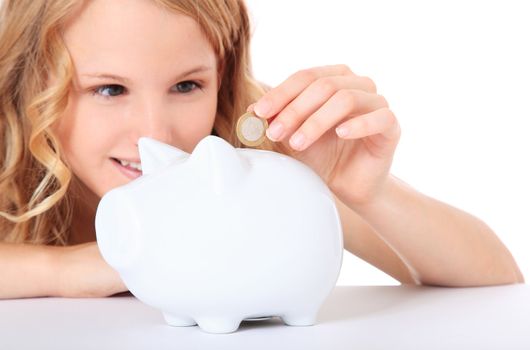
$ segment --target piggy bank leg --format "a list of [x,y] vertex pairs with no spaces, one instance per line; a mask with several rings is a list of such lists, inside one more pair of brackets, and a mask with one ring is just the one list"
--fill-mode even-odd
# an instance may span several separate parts
[[175,316],[167,313],[163,313],[164,318],[168,325],[173,326],[181,326],[179,327],[188,326],[194,326],[197,324],[192,318],[186,317]]
[[316,322],[317,316],[317,312],[300,311],[296,312],[290,312],[280,316],[283,321],[286,325],[293,326],[313,326]]
[[232,318],[222,317],[224,318],[216,317],[206,317],[204,318],[197,319],[197,323],[202,330],[209,333],[231,333],[237,330],[243,318]]

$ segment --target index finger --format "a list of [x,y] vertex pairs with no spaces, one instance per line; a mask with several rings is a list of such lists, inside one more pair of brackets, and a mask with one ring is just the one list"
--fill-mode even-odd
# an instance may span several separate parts
[[277,114],[293,100],[314,81],[325,76],[331,76],[353,74],[347,65],[337,65],[325,66],[302,70],[292,75],[282,83],[269,91],[257,101],[253,109],[256,115],[259,117],[267,119]]

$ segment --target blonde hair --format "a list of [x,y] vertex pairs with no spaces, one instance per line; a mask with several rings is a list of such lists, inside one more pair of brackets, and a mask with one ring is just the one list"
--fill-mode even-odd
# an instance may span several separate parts
[[[75,197],[68,189],[72,187],[74,177],[68,165],[61,156],[61,145],[51,129],[52,124],[58,119],[66,107],[73,73],[73,65],[61,37],[61,27],[83,0],[4,0],[0,12],[0,138],[0,241],[41,244],[67,245]],[[264,93],[264,88],[252,78],[249,52],[250,26],[246,5],[243,0],[153,0],[158,4],[193,18],[200,26],[217,54],[221,83],[218,95],[217,115],[215,120],[213,133],[225,139],[235,147],[244,147],[235,136],[235,124],[238,116]],[[274,144],[267,140],[260,148],[288,152],[281,144]],[[53,83],[48,79],[54,77]]]

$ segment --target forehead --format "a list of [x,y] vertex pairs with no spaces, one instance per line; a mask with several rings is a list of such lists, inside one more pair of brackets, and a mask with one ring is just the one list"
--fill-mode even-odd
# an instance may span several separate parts
[[108,69],[120,69],[119,65],[123,65],[125,60],[128,65],[147,68],[164,68],[164,64],[194,64],[201,63],[215,65],[215,55],[209,41],[204,35],[198,23],[191,18],[162,7],[151,0],[91,0],[84,2],[65,25],[63,29],[63,38],[77,68],[105,64]]

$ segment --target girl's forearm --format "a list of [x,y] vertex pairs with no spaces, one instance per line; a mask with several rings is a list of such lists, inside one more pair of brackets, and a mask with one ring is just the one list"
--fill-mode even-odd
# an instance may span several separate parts
[[523,277],[513,257],[504,245],[484,222],[465,212],[422,194],[402,181],[391,175],[380,195],[369,203],[349,203],[347,198],[342,198],[344,203],[361,215],[400,256],[422,284],[459,287],[504,284],[524,282]]
[[0,243],[0,299],[50,296],[55,297],[71,297],[75,298],[98,297],[104,297],[127,291],[126,287],[117,272],[106,263],[100,253],[96,242],[90,242],[82,244],[67,246],[54,246]]
[[58,248],[39,245],[17,244],[0,243],[0,299],[49,296],[54,294],[55,282],[55,275],[52,262],[54,250]]

